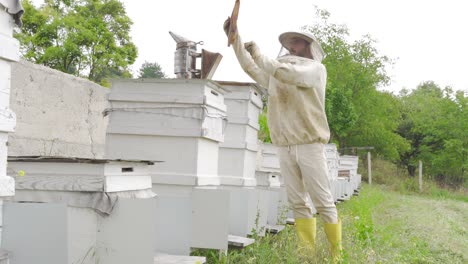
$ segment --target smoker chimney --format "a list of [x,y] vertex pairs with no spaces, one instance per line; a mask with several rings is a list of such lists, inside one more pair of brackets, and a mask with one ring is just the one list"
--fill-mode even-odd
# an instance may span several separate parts
[[[176,50],[174,54],[174,72],[177,78],[182,79],[211,79],[214,73],[222,58],[222,55],[218,53],[213,53],[202,49],[202,53],[197,53],[197,44],[203,45],[203,41],[195,42],[187,39],[170,31],[168,32],[176,42]],[[196,69],[196,59],[201,57],[201,69]]]

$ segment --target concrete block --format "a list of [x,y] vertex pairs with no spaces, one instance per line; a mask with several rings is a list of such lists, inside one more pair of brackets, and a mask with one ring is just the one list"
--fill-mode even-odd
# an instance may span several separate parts
[[10,108],[17,114],[17,126],[14,134],[10,135],[9,156],[50,156],[103,159],[104,153],[105,135],[107,124],[107,117],[102,116],[104,111],[109,106],[106,97],[109,90],[90,81],[57,71],[43,66],[21,61],[12,65]]

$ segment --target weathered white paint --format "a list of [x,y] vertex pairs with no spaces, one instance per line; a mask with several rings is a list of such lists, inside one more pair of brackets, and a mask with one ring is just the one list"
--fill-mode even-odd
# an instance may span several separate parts
[[4,8],[2,8],[2,5],[7,8],[10,4],[9,1],[4,0],[0,0],[0,34],[5,36],[8,37],[12,37],[14,24],[13,18],[10,14],[6,12]]
[[13,38],[0,34],[0,43],[3,43],[0,47],[0,59],[10,61],[18,61],[19,59],[19,41]]
[[153,207],[154,199],[120,199],[111,215],[107,217],[102,217],[91,209],[70,207],[60,203],[21,203],[9,202],[5,204],[5,224],[4,233],[2,238],[3,248],[13,252],[11,259],[12,264],[32,263],[45,264],[73,264],[77,263],[90,264],[98,263],[107,264],[118,264],[131,263],[154,264],[153,244],[152,239],[154,218],[150,209]]
[[261,152],[262,156],[261,158],[260,167],[256,170],[263,171],[276,172],[280,172],[280,166],[277,147],[271,144],[265,143],[264,142],[261,146]]
[[223,119],[225,112],[208,105],[195,105],[175,106],[174,104],[121,102],[112,102],[109,126],[107,130],[107,134],[118,134],[160,136],[189,137],[201,137],[214,140],[219,142],[224,140],[224,132],[225,120]]
[[[6,8],[12,6],[12,1],[1,0],[0,5],[0,30],[0,111],[0,197],[13,196],[15,192],[14,187],[15,186],[14,179],[6,175],[6,169],[8,150],[8,132],[13,132],[16,124],[16,117],[13,111],[9,109],[9,105],[11,84],[11,62],[18,61],[19,59],[19,42],[12,37],[14,26],[12,16],[6,12]],[[3,218],[3,210],[0,210],[0,218]]]
[[155,199],[119,199],[113,212],[109,217],[98,217],[98,229],[97,246],[100,251],[98,263],[109,264],[126,264],[131,263],[154,264],[154,236],[155,228],[154,224],[156,216],[153,211]]
[[139,102],[162,103],[185,104],[192,104],[199,105],[203,104],[212,106],[222,111],[226,112],[226,107],[224,103],[224,95],[225,91],[220,86],[213,82],[208,80],[202,80],[192,79],[188,80],[180,79],[121,79],[112,81],[112,93],[108,96],[109,101]]
[[42,162],[20,161],[10,160],[8,164],[8,170],[11,175],[19,175],[19,171],[23,171],[25,175],[16,177],[16,188],[19,189],[60,191],[97,191],[112,192],[151,189],[152,184],[148,169],[148,165],[144,163],[132,162],[120,162],[112,161],[100,164],[68,162],[64,161],[60,162]]
[[250,125],[245,124],[241,124],[231,123],[231,119],[232,118],[228,117],[228,124],[226,130],[225,138],[224,142],[220,144],[220,148],[226,147],[231,148],[235,147],[242,148],[247,148],[253,151],[258,151],[258,145],[257,143],[258,139],[258,127],[254,127]]
[[257,182],[257,186],[265,187],[278,188],[281,186],[280,177],[281,177],[279,173],[277,172],[258,171],[257,170],[255,174]]
[[252,230],[256,230],[261,237],[265,234],[265,228],[267,224],[268,212],[269,207],[267,191],[256,188],[239,187],[229,186],[223,186],[222,188],[229,191],[231,195],[229,219],[229,234],[244,237],[252,234]]
[[267,222],[268,225],[284,225],[289,211],[289,206],[286,191],[284,187],[279,188],[272,188],[268,190],[268,194],[269,208]]
[[161,165],[151,171],[153,183],[160,184],[189,185],[219,185],[218,170],[218,156],[219,142],[224,140],[225,117],[226,107],[224,103],[224,90],[218,85],[211,81],[205,80],[118,80],[113,82],[112,92],[108,95],[112,105],[109,110],[110,120],[107,136],[106,153],[109,158],[137,158],[154,159],[164,161]]
[[[262,97],[262,92],[256,84],[252,83],[228,82],[221,82],[220,80],[219,84],[229,92],[225,94],[225,101],[228,108],[229,115],[231,118],[242,117],[246,117],[250,120],[255,124],[258,124],[258,119],[259,111],[263,108]],[[233,106],[231,110],[229,110],[229,106]],[[234,104],[239,104],[237,106]]]
[[[345,172],[348,181],[344,183],[342,183],[344,190],[344,194],[347,195],[351,192],[351,194],[356,190],[357,190],[360,184],[361,180],[357,175],[358,163],[358,156],[344,155],[340,156],[338,169],[340,172]],[[352,192],[349,190],[353,190],[353,192]]]
[[220,179],[222,185],[252,186],[256,185],[255,171],[256,167],[256,160],[257,152],[246,149],[232,148],[219,148],[219,157],[218,170]]
[[327,157],[327,162],[329,173],[329,179],[330,183],[332,183],[337,180],[335,179],[338,177],[338,173],[340,157],[335,144],[325,144],[325,150],[324,148],[326,159]]
[[209,189],[198,187],[193,189],[191,203],[192,201],[192,222],[191,247],[200,248],[207,248],[212,249],[227,250],[228,246],[229,222],[229,207],[231,198],[229,192],[223,190]]
[[9,156],[52,156],[90,158],[103,158],[104,154],[105,134],[108,118],[103,116],[103,110],[109,107],[106,97],[109,90],[90,81],[67,74],[42,66],[23,61],[12,64],[11,94],[10,105],[17,116],[17,126],[14,134],[10,135],[9,146]]
[[153,191],[158,194],[157,201],[156,211],[157,216],[155,224],[156,228],[155,245],[155,251],[161,253],[180,255],[189,255],[191,248],[195,247],[200,248],[208,248],[226,250],[227,248],[228,221],[230,197],[229,192],[211,187],[200,187],[173,185],[155,185],[153,187]]
[[170,195],[158,190],[157,185],[153,190],[158,195],[153,213],[156,216],[153,224],[155,227],[155,234],[154,238],[155,242],[154,247],[154,252],[176,255],[190,255],[191,243],[192,222],[191,189],[186,192],[171,191]]
[[68,263],[68,255],[69,255],[67,234],[68,236],[67,210],[66,205],[60,204],[17,203],[13,203],[7,202],[4,207],[4,226],[2,234],[2,248],[15,253],[10,256],[11,264],[35,263],[42,264],[61,264]]
[[0,109],[5,110],[9,109],[10,94],[11,80],[11,62],[4,60],[0,59]]

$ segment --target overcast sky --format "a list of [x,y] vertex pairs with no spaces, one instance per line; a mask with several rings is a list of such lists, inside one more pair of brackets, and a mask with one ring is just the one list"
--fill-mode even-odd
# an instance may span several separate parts
[[[378,41],[377,46],[381,55],[386,55],[396,60],[396,64],[388,70],[393,82],[386,90],[397,91],[403,87],[414,88],[422,81],[433,80],[442,87],[450,86],[458,90],[468,90],[467,66],[468,56],[468,25],[467,4],[462,0],[438,0],[416,1],[404,0],[382,1],[360,0],[295,0],[279,1],[257,0],[241,0],[240,14],[238,24],[240,33],[244,41],[255,40],[263,53],[275,58],[280,48],[277,35],[288,30],[298,30],[301,26],[314,23],[314,5],[329,11],[333,22],[347,25],[354,40],[365,34],[370,34]],[[138,58],[132,69],[135,75],[144,61],[158,62],[166,74],[173,78],[173,56],[176,46],[168,31],[172,31],[194,41],[204,41],[204,45],[198,48],[221,53],[223,58],[213,79],[235,81],[252,81],[239,66],[231,48],[227,48],[227,40],[222,28],[223,22],[231,13],[235,0],[175,0],[163,1],[123,0],[128,15],[133,21],[131,36],[138,49]]]

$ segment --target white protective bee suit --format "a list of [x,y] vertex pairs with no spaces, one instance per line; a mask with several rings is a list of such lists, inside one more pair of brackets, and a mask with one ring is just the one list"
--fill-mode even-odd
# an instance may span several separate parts
[[285,180],[289,203],[292,207],[296,218],[313,218],[306,194],[309,194],[313,204],[322,219],[326,223],[338,223],[337,211],[331,194],[328,176],[328,169],[324,149],[324,144],[328,143],[330,135],[325,109],[326,69],[321,62],[325,55],[319,43],[309,33],[289,32],[280,35],[280,42],[285,43],[285,39],[292,37],[301,37],[311,43],[311,52],[314,59],[290,55],[279,56],[276,60],[262,55],[255,44],[250,54],[246,49],[238,33],[233,44],[233,48],[240,64],[244,71],[259,84],[268,89],[268,124],[273,144],[278,146],[281,172]]

